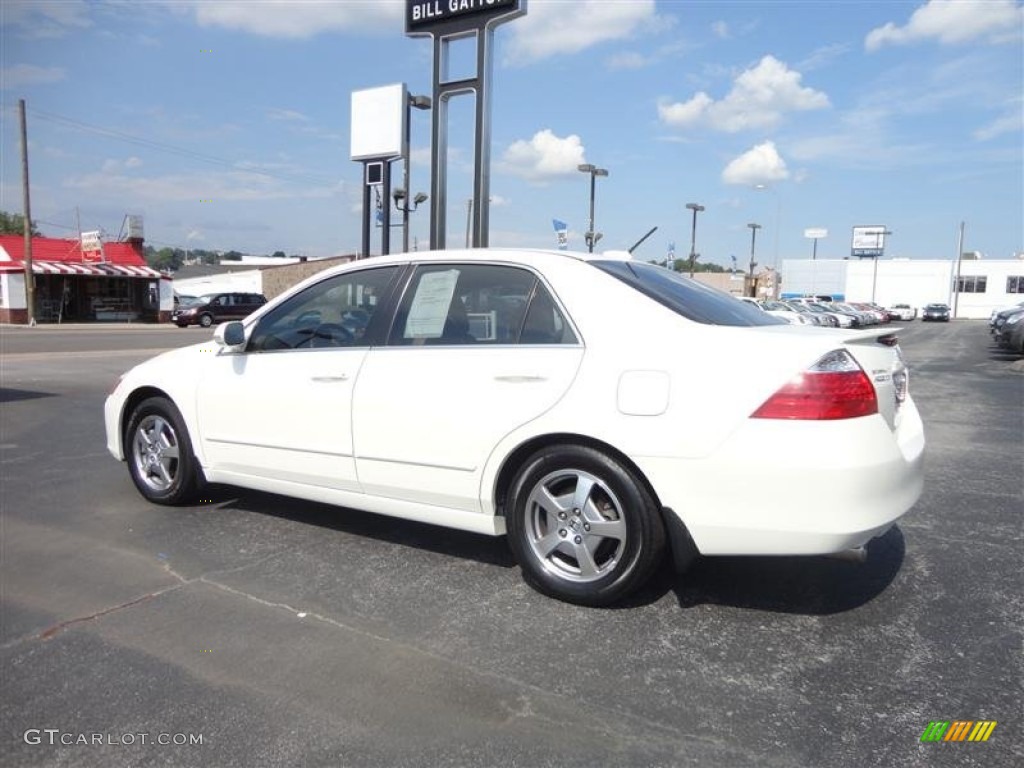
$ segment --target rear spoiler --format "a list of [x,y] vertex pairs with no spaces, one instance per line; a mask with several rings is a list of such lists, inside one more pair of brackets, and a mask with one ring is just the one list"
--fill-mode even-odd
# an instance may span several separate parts
[[886,346],[896,346],[898,342],[898,332],[904,330],[901,328],[880,328],[876,329],[865,329],[852,331],[842,340],[847,343],[857,343],[864,344],[873,341]]

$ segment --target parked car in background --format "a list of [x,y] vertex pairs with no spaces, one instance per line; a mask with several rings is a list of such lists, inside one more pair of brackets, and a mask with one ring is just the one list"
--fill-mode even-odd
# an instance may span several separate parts
[[207,327],[227,321],[244,319],[268,302],[262,294],[225,292],[208,294],[197,298],[188,305],[182,304],[172,312],[172,321],[180,327],[195,325]]
[[897,303],[892,306],[889,311],[901,321],[911,321],[916,319],[918,310],[905,303]]
[[889,323],[891,319],[889,312],[885,309],[875,304],[868,302],[848,302],[852,307],[869,315],[873,318],[873,324],[882,324]]
[[941,321],[948,322],[950,319],[950,307],[943,303],[933,303],[926,305],[922,313],[922,321]]
[[791,306],[782,301],[768,299],[760,302],[761,307],[770,314],[783,318],[792,324],[807,325],[819,325],[812,314],[808,312],[800,312]]
[[878,320],[874,313],[860,309],[848,303],[842,302],[833,302],[827,306],[831,307],[832,311],[845,313],[854,319],[854,323],[853,327],[865,327],[871,325],[877,324]]
[[821,314],[814,312],[807,306],[797,301],[792,300],[788,300],[782,302],[798,313],[813,324],[818,326],[829,327],[838,327],[838,320],[834,317],[825,314]]
[[856,326],[857,322],[855,317],[847,313],[834,310],[831,304],[820,303],[816,301],[808,299],[796,299],[795,301],[806,307],[812,312],[829,317],[833,319],[829,324],[842,328],[852,328]]
[[769,308],[768,302],[758,300],[751,297],[735,297],[740,300],[765,312],[770,315],[780,318],[790,324],[798,325],[803,324],[807,324],[810,322],[803,319],[802,316],[787,307],[783,310]]
[[993,309],[990,314],[989,323],[990,329],[994,326],[997,317],[1000,313],[1014,310],[1024,308],[1024,301],[1023,301],[1016,304]]
[[1005,342],[1016,325],[1019,324],[1024,316],[1024,308],[1013,308],[999,312],[990,327],[990,332],[994,337],[995,341],[1001,345],[1005,346]]
[[[126,372],[104,403],[107,449],[124,462],[140,495],[156,504],[194,503],[206,482],[225,483],[374,513],[507,538],[528,583],[547,595],[584,605],[608,605],[641,588],[669,553],[680,571],[698,555],[805,555],[854,552],[892,527],[922,494],[924,433],[895,337],[886,330],[843,332],[794,326],[672,271],[618,254],[478,249],[397,254],[344,264],[316,274],[245,319],[219,325],[210,341],[163,354]],[[481,585],[466,584],[465,600]]]
[[1012,352],[1024,355],[1024,310],[1017,315],[1012,316],[1017,319],[1008,319],[999,340],[1000,345]]

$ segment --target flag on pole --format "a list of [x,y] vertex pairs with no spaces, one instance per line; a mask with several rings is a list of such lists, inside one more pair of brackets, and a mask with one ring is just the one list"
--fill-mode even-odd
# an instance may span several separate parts
[[567,250],[567,224],[564,222],[553,218],[552,223],[556,233],[558,248],[560,250]]

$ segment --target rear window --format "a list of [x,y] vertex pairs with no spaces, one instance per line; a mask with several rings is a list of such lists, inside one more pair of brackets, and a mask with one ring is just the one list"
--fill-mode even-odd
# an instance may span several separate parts
[[595,260],[588,263],[626,283],[640,292],[689,320],[705,324],[731,326],[787,325],[785,320],[768,314],[759,308],[662,267],[641,262]]

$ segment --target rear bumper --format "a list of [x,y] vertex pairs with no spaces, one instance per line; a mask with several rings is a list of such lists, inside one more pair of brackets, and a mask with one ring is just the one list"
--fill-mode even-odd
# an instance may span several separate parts
[[917,502],[923,488],[923,425],[910,397],[901,409],[900,426],[894,433],[879,415],[838,422],[784,422],[751,419],[712,457],[702,460],[644,459],[641,465],[664,506],[670,507],[684,523],[701,555],[809,555],[834,553],[860,546],[889,529]]

